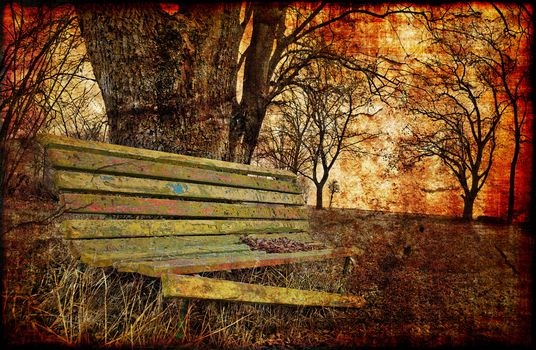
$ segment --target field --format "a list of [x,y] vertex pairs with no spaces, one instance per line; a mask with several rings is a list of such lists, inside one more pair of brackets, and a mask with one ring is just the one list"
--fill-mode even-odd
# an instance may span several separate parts
[[196,300],[162,299],[159,280],[136,275],[83,266],[68,254],[68,248],[57,230],[58,218],[50,217],[54,210],[54,203],[43,196],[24,196],[20,194],[7,199],[4,244],[3,285],[3,316],[4,342],[11,346],[29,345],[134,347],[234,348],[377,347],[406,346],[430,347],[445,346],[490,346],[527,347],[532,344],[531,325],[532,313],[531,270],[534,242],[527,228],[486,223],[465,223],[449,218],[366,212],[351,209],[311,210],[312,234],[317,240],[338,245],[352,244],[364,248],[365,253],[354,261],[350,274],[342,277],[343,259],[337,259],[323,262],[215,273],[205,275],[263,284],[360,294],[368,301],[364,308],[353,310],[257,305]]

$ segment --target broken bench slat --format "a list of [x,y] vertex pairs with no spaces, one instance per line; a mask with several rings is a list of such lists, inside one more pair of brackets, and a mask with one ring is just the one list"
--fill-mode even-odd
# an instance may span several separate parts
[[340,307],[349,308],[358,308],[363,306],[365,302],[361,296],[351,295],[344,295],[332,293],[270,286],[259,285],[194,276],[188,276],[173,274],[163,274],[162,279],[163,295],[166,297],[178,297],[235,301],[256,303],[310,306]]
[[96,174],[66,171],[56,171],[55,179],[56,186],[61,190],[80,191],[86,191],[104,193],[132,194],[156,197],[161,196],[192,199],[237,201],[295,205],[304,205],[304,200],[302,195],[260,190],[239,188],[182,182],[141,178],[103,174]]
[[148,160],[170,164],[174,164],[198,168],[215,170],[243,174],[248,174],[264,176],[271,176],[282,179],[295,179],[295,175],[289,171],[284,170],[264,168],[256,166],[195,157],[151,150],[124,146],[93,141],[80,140],[61,136],[47,134],[38,136],[39,142],[48,148],[66,149],[114,156],[128,157],[133,159]]
[[62,149],[48,149],[47,154],[50,163],[56,168],[102,174],[134,176],[144,178],[151,178],[175,181],[183,181],[244,188],[260,189],[279,192],[301,194],[301,190],[294,181],[273,179],[257,176],[250,176],[241,174],[189,167],[152,161],[127,158]]
[[307,219],[307,210],[302,207],[273,206],[266,204],[238,204],[203,202],[156,198],[146,198],[123,196],[70,193],[63,193],[66,211],[76,213],[120,214],[151,215],[185,217],[243,218],[276,219]]
[[310,230],[307,220],[190,220],[167,220],[163,219],[153,220],[117,220],[66,220],[61,223],[61,229],[67,239],[93,238],[110,238],[129,237],[160,236],[203,235],[239,234],[262,233],[281,233],[302,232]]
[[332,249],[327,249],[295,252],[293,253],[278,253],[262,254],[260,257],[254,254],[250,255],[231,257],[220,257],[201,259],[189,259],[181,258],[169,260],[153,261],[141,261],[119,262],[115,265],[119,271],[130,272],[136,272],[153,277],[159,277],[164,273],[189,274],[236,269],[251,268],[265,266],[271,266],[285,264],[323,260],[331,258],[343,257],[357,255],[362,253],[361,249],[353,248],[336,248]]

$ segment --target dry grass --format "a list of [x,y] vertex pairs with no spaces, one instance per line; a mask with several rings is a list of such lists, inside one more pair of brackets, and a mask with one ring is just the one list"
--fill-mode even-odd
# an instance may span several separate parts
[[[311,211],[314,237],[327,243],[360,245],[367,252],[356,260],[352,273],[346,279],[341,276],[343,260],[203,274],[238,281],[335,292],[341,290],[364,295],[368,303],[364,309],[354,310],[258,305],[197,300],[163,299],[159,280],[112,270],[82,266],[67,253],[68,249],[56,230],[55,221],[47,224],[27,224],[11,230],[4,236],[5,260],[3,275],[3,323],[9,345],[44,344],[128,347],[244,348],[329,346],[333,347],[411,345],[424,347],[491,344],[528,346],[531,342],[530,329],[531,305],[529,264],[532,256],[533,240],[516,227],[473,225],[442,219],[365,213],[354,210]],[[8,213],[46,213],[52,211],[52,204],[34,199],[28,201],[8,200]],[[19,222],[31,219],[28,215],[20,214],[15,221]]]

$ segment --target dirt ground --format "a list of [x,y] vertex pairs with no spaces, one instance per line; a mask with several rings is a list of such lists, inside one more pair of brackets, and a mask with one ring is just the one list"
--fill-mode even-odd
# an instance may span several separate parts
[[[181,303],[161,300],[158,281],[100,269],[82,270],[68,255],[56,228],[57,219],[39,221],[53,213],[54,204],[50,200],[7,200],[7,228],[19,225],[4,235],[3,304],[4,339],[9,345],[42,343],[73,346],[84,344],[137,347],[155,345],[194,347],[257,348],[390,347],[394,346],[437,347],[477,346],[528,347],[532,344],[532,283],[531,268],[535,242],[527,227],[479,223],[466,223],[450,218],[368,212],[351,209],[310,210],[313,237],[327,244],[361,246],[365,253],[356,258],[349,276],[340,279],[341,261],[302,264],[278,269],[255,269],[245,273],[251,279],[274,285],[293,278],[288,287],[307,286],[322,290],[347,292],[363,295],[368,303],[363,309],[341,310],[241,305],[234,303],[195,301],[188,305],[188,324],[179,330],[175,326],[181,322],[171,319],[164,328],[162,321],[179,313]],[[114,320],[112,285],[123,285],[116,295],[123,295],[127,306],[133,301],[124,296],[130,286],[138,286],[140,305],[155,312],[141,311],[125,321],[125,327],[131,330],[112,333],[112,321],[102,323],[102,319]],[[90,305],[88,294],[82,294],[92,284],[99,284],[91,293],[109,302],[103,313],[92,311],[84,320],[92,330],[82,332],[82,305]],[[138,333],[144,332],[152,322],[156,325],[145,338],[141,333],[138,341],[132,340],[132,326],[149,313]],[[87,283],[85,288],[64,292],[70,265],[77,278],[75,284]],[[226,277],[245,280],[244,273],[231,272]],[[95,275],[95,281],[82,279],[82,273]],[[83,299],[76,305],[75,298]]]
[[335,243],[361,245],[366,252],[357,259],[349,284],[351,289],[364,295],[368,303],[363,313],[355,314],[355,321],[367,330],[365,337],[371,339],[358,345],[411,345],[428,347],[485,345],[526,346],[532,342],[531,326],[532,312],[532,280],[531,269],[534,250],[534,241],[527,228],[493,224],[467,223],[451,218],[393,214],[340,209],[331,211],[313,212],[313,227],[316,237]]

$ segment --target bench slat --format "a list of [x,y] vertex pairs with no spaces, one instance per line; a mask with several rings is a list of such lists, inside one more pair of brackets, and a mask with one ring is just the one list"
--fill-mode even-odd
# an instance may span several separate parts
[[74,150],[79,150],[84,152],[125,157],[135,159],[150,160],[158,162],[173,164],[184,165],[191,167],[230,172],[242,174],[252,174],[266,176],[270,176],[283,179],[295,179],[295,174],[285,170],[271,169],[249,165],[195,157],[157,151],[92,141],[81,140],[49,134],[38,136],[39,142],[48,148],[54,148]]
[[270,221],[272,220],[162,220],[67,220],[62,222],[61,229],[67,239],[85,238],[103,238],[126,237],[159,236],[204,235],[237,234],[256,233],[265,233],[300,232],[309,230],[309,226],[308,221],[302,220]]
[[289,207],[264,204],[237,204],[202,202],[155,198],[145,198],[122,196],[72,193],[64,193],[63,198],[66,211],[74,213],[124,214],[188,217],[240,218],[277,219],[307,219],[307,211],[305,207]]
[[248,255],[213,257],[215,258],[190,259],[180,258],[167,261],[141,261],[119,262],[114,265],[119,271],[128,272],[134,272],[153,277],[159,277],[164,273],[185,274],[236,269],[251,268],[263,266],[269,266],[293,263],[323,260],[331,258],[359,255],[363,252],[360,248],[338,248],[287,253],[255,254]]
[[197,251],[194,249],[190,249],[190,251],[182,251],[172,256],[164,256],[161,254],[144,258],[132,259],[127,258],[123,259],[117,259],[117,257],[109,253],[107,254],[98,254],[95,252],[82,252],[80,255],[80,261],[91,266],[98,267],[108,267],[113,266],[114,268],[117,264],[126,263],[133,261],[149,261],[153,262],[160,261],[166,261],[179,258],[186,259],[202,259],[224,257],[228,258],[238,256],[244,257],[245,256],[252,256],[257,257],[268,254],[266,252],[258,251],[245,250],[237,246],[235,250],[229,249],[220,249],[220,251]]
[[254,303],[311,306],[342,307],[357,308],[362,307],[365,303],[364,299],[360,296],[352,295],[344,295],[333,293],[305,290],[271,286],[266,286],[195,276],[188,276],[172,274],[164,274],[162,277],[163,297],[179,297],[233,301],[250,302]]
[[165,180],[178,180],[219,185],[243,188],[250,188],[300,194],[301,190],[294,181],[287,181],[216,171],[163,163],[147,160],[140,160],[76,151],[57,149],[49,149],[47,153],[49,161],[55,168],[78,170],[97,173],[123,175],[130,175],[139,177],[158,178]]
[[[93,239],[71,240],[74,250],[81,252],[114,253],[121,252],[141,252],[149,250],[159,250],[163,252],[166,250],[175,250],[182,247],[201,246],[211,246],[224,245],[241,244],[241,236],[237,235],[221,235],[217,236],[179,236],[157,237],[119,238]],[[299,233],[261,234],[252,234],[246,236],[256,238],[279,238],[283,237],[300,242],[311,242],[312,240],[308,233],[301,232]]]
[[[162,259],[166,258],[170,259],[178,256],[194,254],[242,251],[250,251],[249,246],[241,242],[239,235],[226,235],[222,236],[200,236],[134,238],[122,239],[104,239],[74,240],[70,242],[76,254],[81,256],[83,262],[99,267],[110,266],[113,262],[131,260],[149,259],[158,257]],[[247,236],[257,238],[280,238],[284,237],[294,241],[306,243],[313,241],[307,233],[278,234],[253,234]]]
[[218,245],[200,245],[173,247],[169,247],[165,249],[132,250],[132,249],[111,252],[87,251],[82,251],[79,256],[82,262],[95,267],[104,267],[111,266],[118,261],[147,260],[157,260],[172,259],[178,256],[194,256],[213,253],[224,253],[228,256],[229,253],[234,252],[244,253],[249,251],[249,247],[244,244],[237,244],[225,245],[222,244]]
[[55,183],[60,190],[84,191],[118,193],[133,194],[149,196],[163,196],[196,199],[240,201],[295,205],[303,205],[304,201],[301,195],[260,190],[239,188],[182,182],[173,182],[162,180],[148,179],[124,176],[119,176],[104,174],[96,174],[66,171],[58,171],[55,175]]

